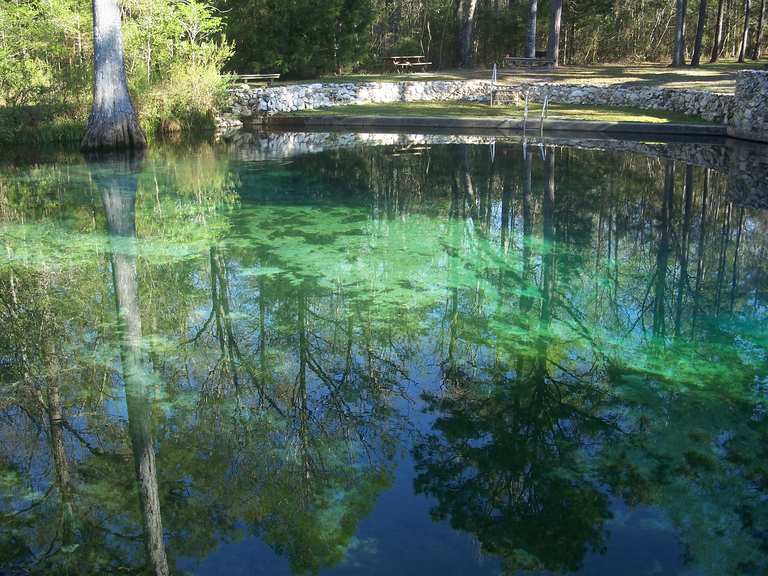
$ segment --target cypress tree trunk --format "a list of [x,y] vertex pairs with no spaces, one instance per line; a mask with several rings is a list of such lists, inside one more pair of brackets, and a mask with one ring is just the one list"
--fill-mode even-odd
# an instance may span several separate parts
[[718,3],[715,33],[710,61],[710,63],[714,63],[718,61],[722,48],[723,36],[724,14],[724,0],[719,0]]
[[116,0],[93,0],[94,79],[93,104],[86,132],[80,147],[85,151],[117,149],[140,149],[146,147],[146,139],[138,123],[132,102],[127,87],[121,31],[120,11]]
[[553,67],[559,66],[559,51],[562,11],[562,0],[551,0],[550,6],[549,23],[549,29],[547,53],[548,58],[553,61]]
[[694,49],[692,57],[691,66],[696,67],[700,65],[703,37],[706,24],[707,12],[707,0],[700,0],[696,35]]
[[751,59],[756,60],[760,60],[761,52],[766,15],[766,0],[762,0],[757,29],[752,52]]
[[744,23],[741,44],[738,61],[742,64],[745,60],[747,48],[749,29],[750,11],[751,7],[750,4],[750,0],[744,0]]
[[474,41],[473,43],[474,36],[475,16],[478,0],[469,0],[466,13],[463,17],[460,42],[461,58],[461,67],[471,67],[473,64]]
[[687,0],[676,0],[676,30],[674,48],[672,62],[672,66],[677,67],[685,65],[685,32],[686,22]]
[[529,0],[528,27],[524,57],[534,58],[536,50],[536,34],[537,22],[538,0]]

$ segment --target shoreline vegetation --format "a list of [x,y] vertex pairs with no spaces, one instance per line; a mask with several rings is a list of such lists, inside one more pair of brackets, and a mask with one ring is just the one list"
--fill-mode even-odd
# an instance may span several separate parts
[[[79,141],[85,132],[93,96],[94,72],[93,67],[94,53],[91,3],[84,0],[52,0],[45,2],[22,2],[13,0],[0,5],[0,143],[49,143]],[[226,99],[230,77],[225,72],[225,65],[233,55],[233,44],[225,37],[224,22],[219,11],[209,2],[202,0],[124,0],[120,3],[125,66],[128,88],[142,129],[150,138],[159,133],[213,127],[216,113]]]
[[[127,83],[141,129],[150,141],[160,134],[212,131],[238,73],[281,73],[280,85],[315,82],[490,79],[490,66],[508,54],[521,55],[530,48],[531,32],[526,5],[479,3],[471,14],[454,9],[457,0],[437,0],[427,3],[405,0],[330,0],[319,5],[309,0],[290,0],[278,3],[266,0],[123,0],[119,1]],[[666,64],[676,44],[673,18],[657,26],[654,10],[643,11],[633,1],[610,7],[588,0],[565,6],[559,64],[551,69],[499,69],[499,83],[550,82],[676,88],[732,94],[738,70],[766,67],[763,51],[765,15],[754,10],[747,24],[754,29],[745,58],[734,38],[741,38],[741,27],[735,12],[726,14],[725,30],[716,30],[713,5],[702,40],[706,54],[714,44],[720,49],[698,66],[670,67]],[[0,5],[0,145],[64,143],[78,141],[86,130],[94,85],[92,7],[87,0],[50,0],[46,2],[11,0]],[[552,106],[553,111],[567,119],[696,122],[647,110]],[[396,75],[385,69],[390,55],[422,54],[433,64],[428,72]],[[438,115],[455,114],[457,118],[503,114],[508,112],[457,103],[438,109]],[[544,46],[552,32],[544,9],[532,37],[536,46]],[[398,112],[408,115],[423,115],[423,107],[417,103]],[[691,25],[682,40],[693,47],[696,27]],[[659,1],[660,11],[673,15],[674,3]],[[698,6],[688,6],[688,19],[694,21]],[[371,112],[389,114],[388,108]]]

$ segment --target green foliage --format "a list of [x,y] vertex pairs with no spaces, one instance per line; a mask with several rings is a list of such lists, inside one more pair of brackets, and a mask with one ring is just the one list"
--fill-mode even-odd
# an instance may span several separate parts
[[5,104],[9,106],[19,106],[40,100],[47,89],[51,88],[52,74],[50,67],[45,61],[38,58],[26,59],[12,53],[9,47],[0,47],[0,93]]
[[330,0],[319,2],[312,0],[218,0],[217,4],[226,19],[228,35],[235,40],[236,52],[230,67],[242,73],[275,72],[296,77],[311,77],[323,73],[355,69],[358,63],[368,52],[371,40],[369,28],[373,15],[371,0]]
[[[91,3],[84,0],[52,0],[48,2],[4,2],[0,7],[0,141],[29,140],[41,141],[79,138],[88,115],[92,85],[92,52]],[[123,36],[129,85],[143,126],[148,133],[213,127],[213,114],[226,94],[227,78],[221,72],[233,49],[223,35],[223,22],[207,2],[200,0],[125,0],[121,5],[123,12]]]

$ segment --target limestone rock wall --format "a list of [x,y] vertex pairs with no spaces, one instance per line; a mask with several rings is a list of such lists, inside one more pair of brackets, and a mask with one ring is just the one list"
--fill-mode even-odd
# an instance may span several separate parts
[[472,81],[427,81],[301,84],[260,88],[238,88],[231,90],[232,98],[231,113],[243,117],[255,115],[269,115],[352,104],[458,100],[469,101],[481,101],[488,98],[490,82],[474,80]]
[[[738,73],[736,96],[693,90],[644,87],[584,85],[549,83],[531,83],[515,85],[505,85],[501,88],[510,96],[522,99],[527,95],[533,102],[542,102],[547,96],[552,103],[587,105],[599,105],[669,111],[703,118],[711,122],[729,126],[729,133],[736,137],[768,142],[768,71],[751,70]],[[491,88],[491,82],[479,80],[463,81],[426,81],[300,84],[259,88],[236,88],[231,91],[231,104],[219,117],[219,127],[229,129],[241,125],[242,121],[256,118],[260,120],[275,114],[354,104],[431,101],[489,101]]]
[[525,94],[534,102],[541,102],[548,96],[550,102],[564,104],[593,105],[601,105],[617,107],[630,107],[651,110],[660,110],[701,117],[708,121],[723,124],[727,123],[732,115],[733,95],[718,94],[702,91],[682,89],[627,87],[619,86],[577,85],[550,83],[532,83],[505,87],[504,89],[515,94],[520,98],[524,98]]
[[768,71],[754,70],[747,70],[739,73],[737,77],[734,112],[729,123],[729,135],[740,138],[768,142]]

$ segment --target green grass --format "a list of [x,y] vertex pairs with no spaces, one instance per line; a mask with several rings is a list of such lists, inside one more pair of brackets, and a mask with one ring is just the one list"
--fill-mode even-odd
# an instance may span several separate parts
[[[418,102],[411,103],[371,104],[353,105],[297,112],[280,116],[316,117],[323,116],[339,116],[343,117],[364,116],[413,117],[504,118],[523,119],[523,107],[505,106],[490,106],[486,104],[455,102]],[[706,123],[703,119],[675,113],[628,108],[551,104],[549,108],[547,118],[552,119],[587,120],[609,122],[678,123]],[[541,105],[534,104],[529,107],[529,118],[539,118],[541,114]]]
[[[639,64],[616,64],[581,66],[563,66],[555,70],[530,69],[499,69],[499,82],[511,84],[536,81],[606,85],[614,84],[623,86],[680,88],[702,90],[718,93],[734,93],[736,75],[739,70],[756,68],[765,69],[768,59],[757,62],[738,63],[734,61],[724,60],[715,64],[706,63],[697,68],[685,67],[672,69],[665,63]],[[383,82],[447,80],[490,79],[490,66],[471,69],[440,70],[406,74],[399,73],[357,74],[326,76],[312,80],[279,82],[278,84],[287,84],[321,82]]]
[[663,64],[620,65],[616,64],[578,67],[562,67],[556,70],[504,70],[500,75],[500,82],[511,83],[537,81],[560,82],[574,84],[578,83],[602,85],[618,85],[626,87],[639,87],[677,88],[707,91],[717,93],[734,93],[737,72],[744,69],[765,69],[766,59],[759,62],[749,62],[742,64],[731,61],[724,61],[713,64],[704,64],[696,68],[687,67],[673,68]]

